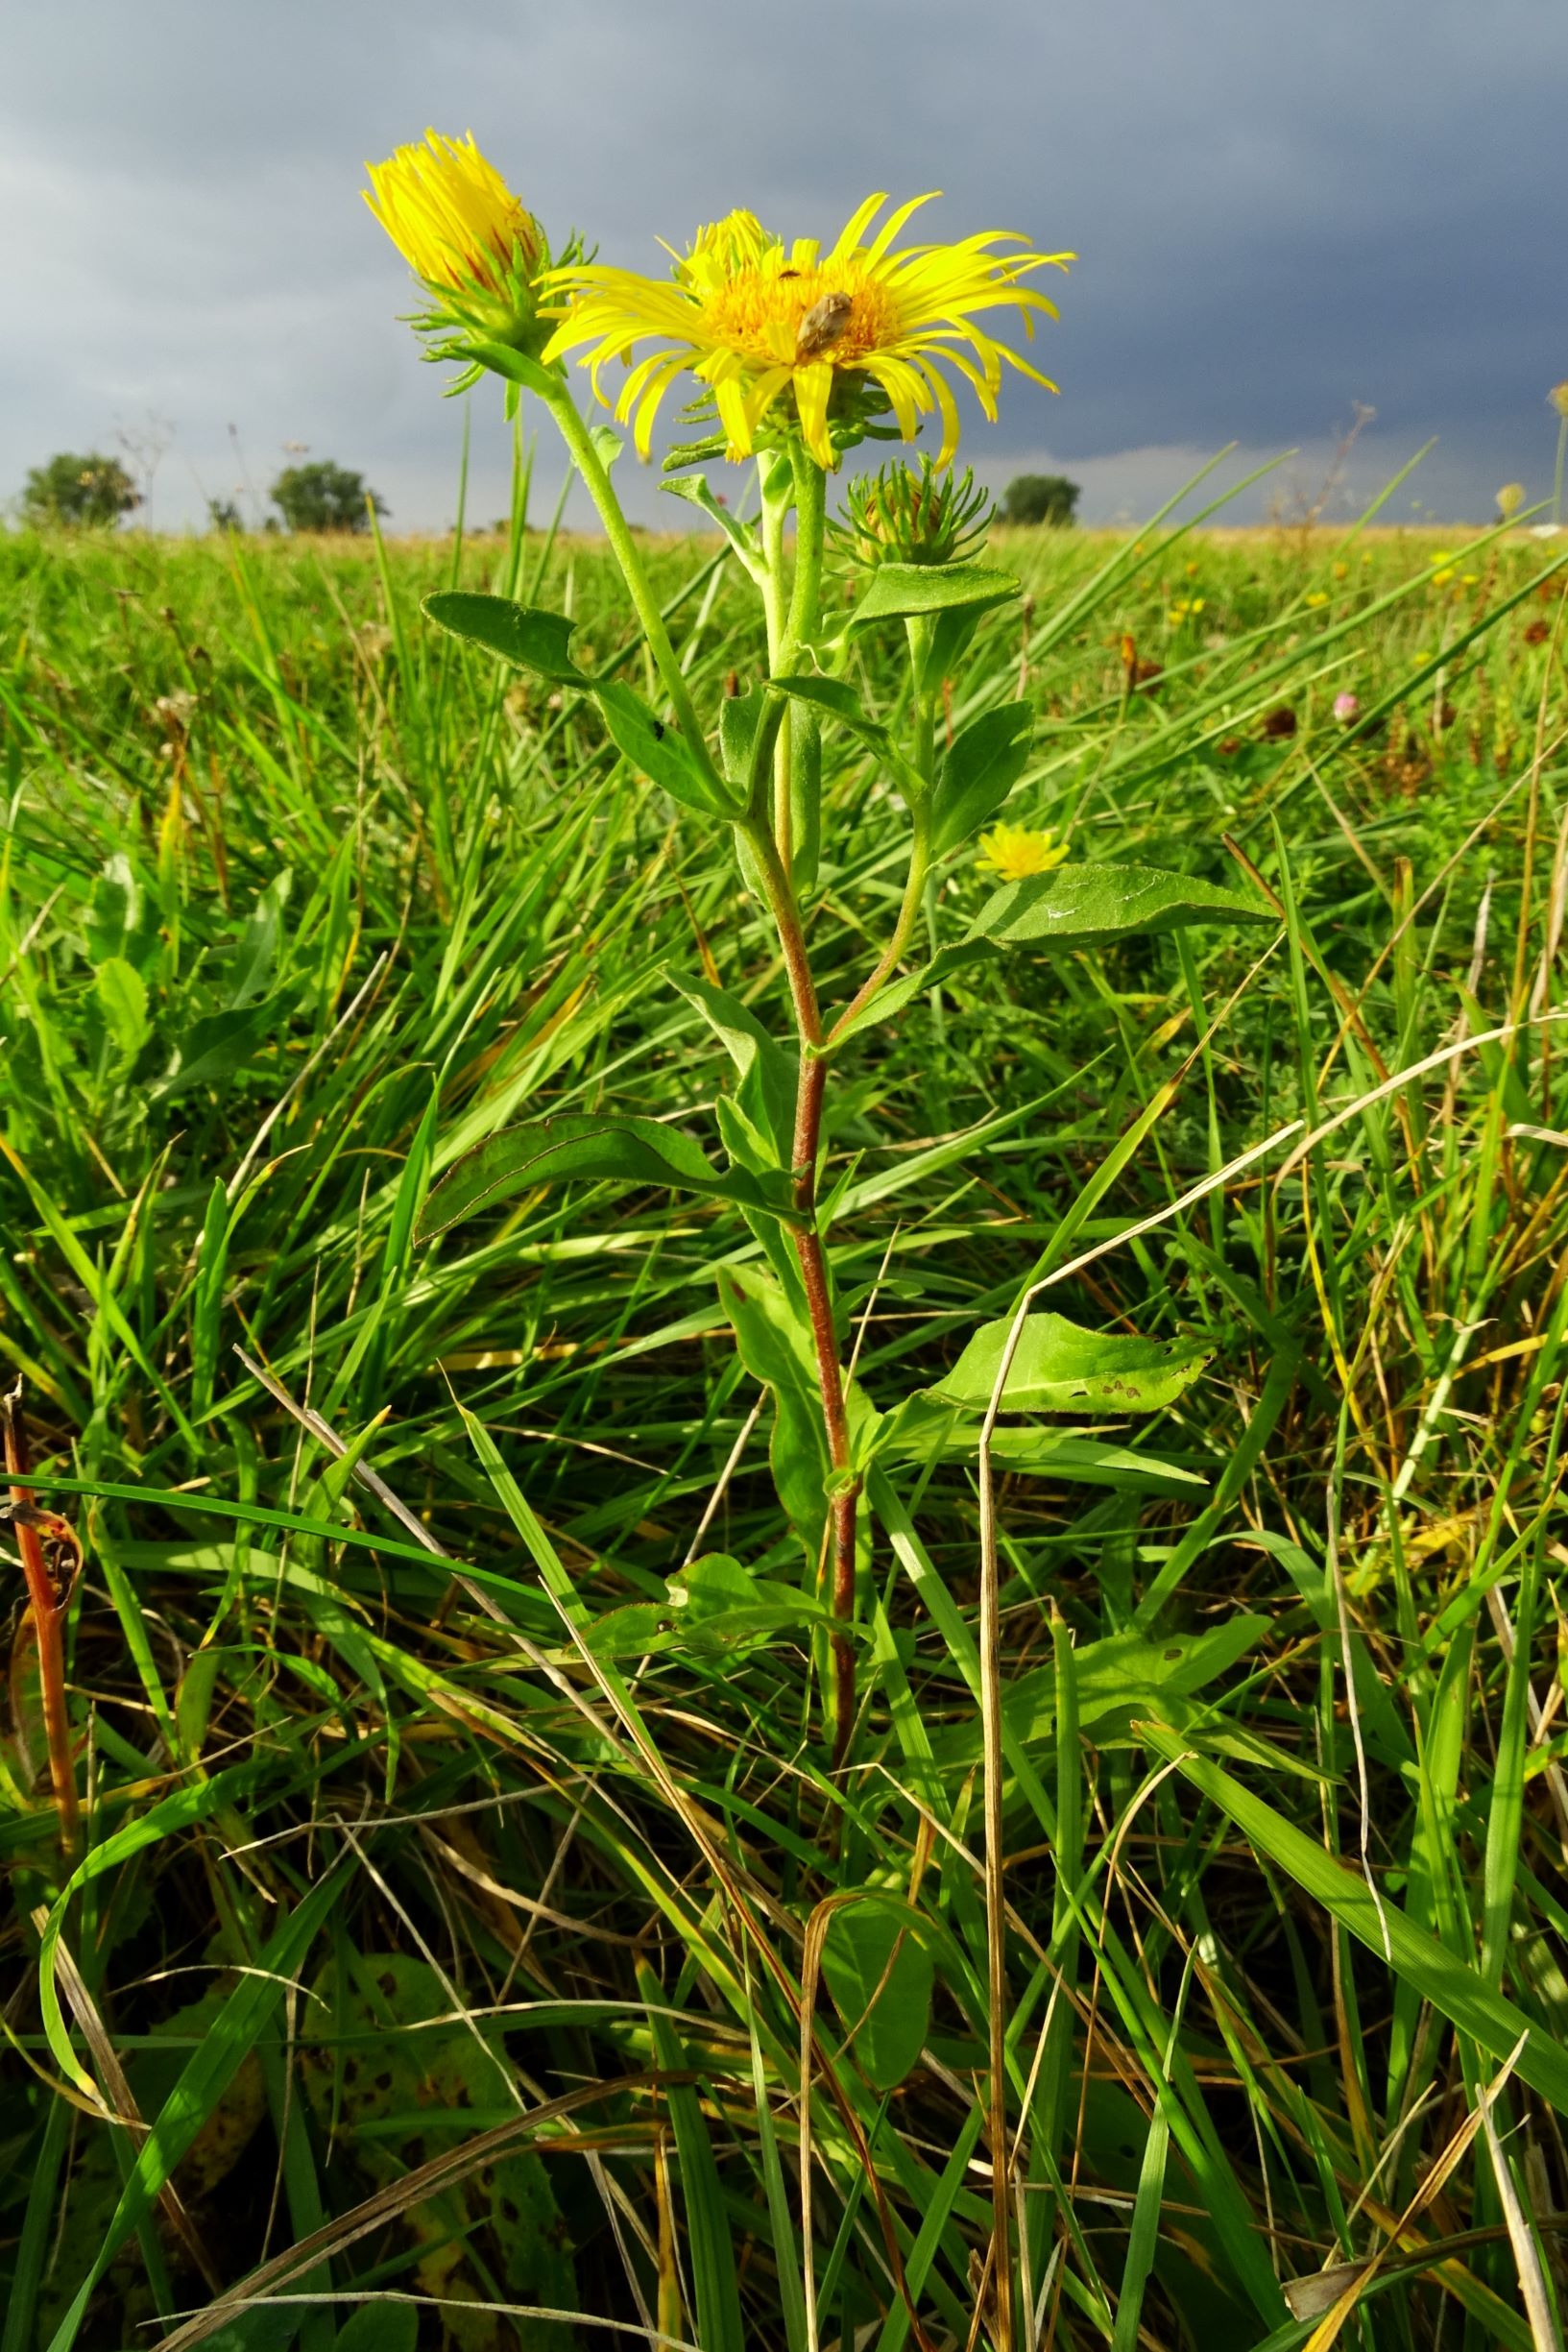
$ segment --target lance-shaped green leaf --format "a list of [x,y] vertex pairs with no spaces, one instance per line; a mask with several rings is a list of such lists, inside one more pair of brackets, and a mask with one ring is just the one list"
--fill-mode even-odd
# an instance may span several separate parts
[[548,400],[560,397],[562,382],[559,369],[546,369],[541,363],[509,346],[475,338],[462,346],[462,352],[519,386],[535,392],[539,397]]
[[593,687],[609,733],[617,749],[639,770],[684,805],[732,818],[738,813],[738,803],[726,790],[707,758],[694,751],[673,725],[658,718],[630,687],[618,682],[607,682]]
[[585,1178],[676,1189],[720,1198],[790,1221],[794,1217],[782,1185],[772,1194],[744,1170],[718,1171],[696,1144],[679,1130],[649,1119],[567,1114],[548,1120],[526,1123],[492,1137],[460,1161],[430,1193],[420,1223],[419,1240],[428,1240],[477,1210],[544,1183]]
[[1011,575],[994,567],[976,564],[934,566],[890,563],[878,566],[848,624],[852,633],[878,621],[927,616],[962,608],[980,611],[1020,594],[1020,582]]
[[1070,862],[1048,873],[1002,885],[984,905],[972,925],[970,938],[997,945],[1047,950],[1058,946],[1081,947],[1166,932],[1199,923],[1275,920],[1272,911],[1263,900],[1193,878],[1139,866]]
[[931,796],[931,854],[938,859],[967,839],[1001,807],[1027,763],[1033,733],[1033,714],[1027,702],[1018,701],[985,713],[960,731],[941,764]]
[[924,780],[899,750],[886,727],[864,715],[856,690],[845,681],[812,674],[778,676],[769,682],[778,691],[830,715],[877,756],[895,777],[907,800],[921,797],[927,788]]
[[511,664],[553,682],[587,687],[588,680],[567,650],[577,623],[567,617],[496,595],[462,591],[439,591],[423,598],[422,610],[436,624]]
[[[1134,1491],[1176,1493],[1185,1489],[1206,1491],[1207,1480],[1182,1466],[1054,1425],[1000,1423],[995,1429],[991,1451],[996,1466],[1010,1472]],[[980,1412],[959,1409],[928,1393],[916,1393],[884,1417],[878,1433],[877,1453],[929,1463],[940,1460],[975,1460],[984,1420]]]
[[[1090,1331],[1052,1312],[1026,1315],[1001,1394],[1001,1410],[1011,1413],[1089,1410],[1119,1415],[1156,1411],[1173,1402],[1201,1373],[1213,1352],[1195,1340],[1154,1341],[1124,1333]],[[980,1326],[950,1371],[925,1394],[974,1412],[987,1410],[999,1378],[1014,1319],[1006,1317]]]
[[755,529],[740,520],[716,498],[705,477],[699,474],[670,479],[661,484],[662,491],[687,500],[708,517],[724,535],[748,572],[757,577],[762,563],[761,547]]
[[733,996],[702,979],[678,979],[674,984],[703,1014],[731,1055],[740,1081],[734,1101],[766,1166],[787,1171],[791,1165],[798,1065],[796,1056],[772,1037],[753,1011]]
[[929,2033],[936,1964],[928,1945],[929,1924],[909,1905],[890,1896],[875,1893],[832,1910],[822,1954],[822,1971],[857,2064],[878,2090],[887,2092],[901,2083],[917,2063]]

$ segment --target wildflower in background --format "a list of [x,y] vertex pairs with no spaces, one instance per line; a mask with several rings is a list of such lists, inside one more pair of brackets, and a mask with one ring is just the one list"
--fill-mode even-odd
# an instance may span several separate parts
[[1319,608],[1327,605],[1331,601],[1328,593],[1320,590],[1308,592],[1305,601],[1308,606],[1314,608]]
[[1177,599],[1170,607],[1168,613],[1168,622],[1173,626],[1179,625],[1188,618],[1195,617],[1204,610],[1205,599],[1201,597],[1188,599]]
[[[811,457],[826,470],[836,466],[835,421],[856,438],[856,400],[891,409],[903,439],[914,440],[924,417],[936,412],[944,427],[938,466],[950,464],[958,445],[960,422],[945,367],[969,382],[992,421],[1004,361],[1052,391],[1049,379],[975,323],[977,312],[1016,309],[1032,336],[1034,312],[1056,315],[1049,299],[1019,281],[1041,266],[1066,267],[1073,255],[994,252],[1005,232],[988,231],[953,245],[895,248],[893,240],[927,196],[900,206],[868,242],[868,232],[886,197],[867,198],[825,255],[814,238],[785,242],[743,210],[703,230],[667,279],[582,262],[556,272],[552,284],[571,303],[544,352],[548,360],[581,349],[599,399],[601,371],[613,360],[627,361],[630,370],[614,406],[617,422],[633,421],[637,449],[645,458],[660,405],[680,376],[688,371],[711,390],[732,459],[752,454],[759,432],[783,401],[789,401]],[[654,347],[632,363],[639,345]]]
[[1433,572],[1432,585],[1440,587],[1454,580],[1455,572],[1452,565],[1445,565]]
[[1564,379],[1554,386],[1549,393],[1548,400],[1559,417],[1568,420],[1568,379]]
[[[459,141],[431,131],[423,143],[401,146],[384,162],[365,166],[371,182],[364,201],[434,301],[432,309],[412,322],[421,329],[498,343],[537,355],[554,325],[553,314],[542,311],[540,280],[552,256],[542,228],[468,134]],[[449,341],[430,355],[463,358],[463,343]]]
[[1049,872],[1064,861],[1069,854],[1066,842],[1056,843],[1050,831],[1001,823],[981,837],[977,861],[977,867],[1006,881],[1016,881]]
[[1337,695],[1333,705],[1333,715],[1340,725],[1350,725],[1360,714],[1361,705],[1359,696],[1353,691],[1346,691]]
[[1517,482],[1509,482],[1501,487],[1496,494],[1496,503],[1501,519],[1506,521],[1511,521],[1524,503],[1526,494],[1524,484]]

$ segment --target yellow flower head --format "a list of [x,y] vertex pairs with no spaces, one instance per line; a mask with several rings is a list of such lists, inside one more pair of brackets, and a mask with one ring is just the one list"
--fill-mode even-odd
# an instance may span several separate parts
[[[1004,361],[1052,390],[1048,378],[977,325],[977,314],[1001,307],[1020,311],[1031,336],[1035,311],[1055,315],[1053,304],[1020,280],[1042,266],[1066,267],[1073,255],[996,252],[1005,232],[988,231],[954,244],[894,248],[895,237],[927,196],[900,206],[872,236],[885,195],[867,198],[826,254],[814,238],[785,243],[742,210],[704,230],[665,280],[591,263],[563,269],[553,280],[575,298],[545,352],[546,360],[582,347],[598,395],[601,370],[614,359],[629,364],[614,411],[621,423],[633,418],[639,453],[647,456],[657,411],[672,384],[688,370],[712,389],[732,459],[751,454],[760,426],[784,396],[791,395],[806,447],[825,469],[838,462],[829,421],[833,392],[875,388],[890,406],[904,440],[915,439],[923,417],[936,412],[944,428],[938,466],[950,464],[959,442],[959,419],[945,367],[969,382],[992,421]],[[641,344],[655,347],[633,362]]]
[[1005,881],[1016,881],[1049,872],[1064,861],[1068,854],[1067,843],[1055,843],[1051,832],[1001,822],[981,837],[977,865]]
[[1509,482],[1496,492],[1496,502],[1500,516],[1505,521],[1510,521],[1523,505],[1526,495],[1525,486],[1518,482]]
[[423,143],[401,146],[384,163],[366,165],[371,184],[364,200],[415,273],[433,292],[483,292],[503,303],[510,300],[519,278],[529,275],[545,250],[539,226],[476,146],[470,133],[462,140],[446,138],[431,130]]
[[1560,417],[1568,421],[1568,378],[1555,385],[1549,393],[1548,398],[1550,403]]

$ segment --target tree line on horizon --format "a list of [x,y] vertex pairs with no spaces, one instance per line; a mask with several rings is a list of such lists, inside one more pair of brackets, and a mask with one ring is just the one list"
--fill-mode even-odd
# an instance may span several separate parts
[[[22,521],[43,529],[113,528],[144,502],[133,475],[118,458],[96,452],[61,452],[28,473],[20,500]],[[379,518],[391,510],[361,473],[327,459],[284,468],[267,494],[277,514],[268,516],[261,528],[298,533],[364,533],[374,514]],[[1063,475],[1029,474],[1017,475],[1006,487],[997,507],[998,519],[1013,524],[1061,528],[1073,524],[1080,487]],[[233,498],[207,498],[207,519],[214,530],[244,530],[244,513]]]

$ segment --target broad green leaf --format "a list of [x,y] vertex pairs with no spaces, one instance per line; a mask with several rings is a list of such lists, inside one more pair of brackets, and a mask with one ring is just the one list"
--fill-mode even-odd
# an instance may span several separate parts
[[[996,1466],[1007,1471],[1135,1491],[1173,1492],[1186,1489],[1206,1489],[1207,1483],[1199,1474],[1155,1457],[1049,1425],[1011,1425],[1000,1422],[993,1434],[992,1456]],[[983,1417],[947,1404],[923,1392],[910,1396],[885,1418],[879,1432],[878,1452],[893,1457],[929,1462],[944,1459],[974,1460],[977,1451]]]
[[922,1923],[913,1908],[891,1898],[878,1895],[832,1909],[822,1954],[822,1973],[846,2031],[855,2061],[880,2091],[889,2091],[903,2081],[918,2061],[928,2036],[935,1969],[932,1955],[921,1940]]
[[158,914],[126,854],[117,851],[96,875],[84,919],[83,935],[87,956],[94,964],[101,964],[112,957],[123,957],[145,974],[158,945]]
[[[454,2119],[500,2121],[513,2111],[511,2062],[497,2019],[452,2015],[451,1990],[433,1965],[410,1953],[382,1950],[356,1951],[346,1933],[312,1983],[313,1998],[301,2008],[299,2076],[305,2100],[337,2164],[350,2164],[373,2191],[384,2192],[405,2177],[417,2158],[451,2145]],[[511,2147],[406,2214],[415,2242],[450,2245],[449,2269],[444,2268],[445,2291],[454,2299],[480,2296],[486,2273],[467,2248],[479,2232],[488,2232],[504,2288],[519,2301],[575,2308],[578,2282],[548,2163],[528,2147]],[[467,2337],[466,2352],[500,2352],[508,2337],[491,2331]],[[362,2338],[362,2352],[389,2352],[392,2331],[372,2344]]]
[[892,563],[879,566],[850,618],[852,632],[876,621],[936,614],[958,608],[983,609],[1020,594],[1020,583],[1013,576],[994,567],[962,563],[937,567]]
[[458,1163],[431,1192],[422,1213],[417,1238],[425,1242],[475,1211],[540,1184],[584,1178],[686,1190],[733,1200],[750,1208],[788,1218],[794,1213],[780,1201],[776,1203],[745,1171],[717,1171],[695,1143],[678,1129],[648,1119],[571,1114],[518,1126],[487,1140]]
[[969,938],[997,945],[1047,949],[1059,945],[1078,947],[1164,932],[1197,923],[1275,920],[1271,909],[1262,901],[1196,879],[1138,866],[1070,862],[1048,873],[1001,885],[977,915]]
[[731,817],[737,813],[738,802],[725,793],[714,772],[689,746],[672,724],[660,719],[629,686],[612,680],[594,688],[611,740],[629,762],[683,805]]
[[1525,2037],[1515,2072],[1561,2115],[1568,2115],[1568,2049],[1484,1980],[1479,1973],[1412,1923],[1387,1895],[1376,1898],[1365,1880],[1217,1763],[1193,1754],[1183,1736],[1152,1720],[1140,1727],[1145,1743],[1175,1764],[1194,1787],[1234,1822],[1252,1845],[1435,2008],[1498,2064],[1507,2060]]
[[228,1000],[228,1008],[240,1009],[260,998],[271,983],[281,934],[282,913],[293,885],[292,869],[282,868],[258,897],[241,934],[237,947]]
[[125,958],[115,954],[100,964],[94,977],[94,990],[105,1019],[105,1026],[122,1064],[133,1061],[150,1033],[147,986],[136,968]]
[[831,1472],[812,1347],[803,1302],[790,1298],[775,1276],[760,1266],[738,1265],[718,1270],[720,1300],[736,1331],[738,1351],[747,1370],[772,1392],[775,1415],[769,1444],[770,1464],[778,1497],[806,1555],[807,1575],[814,1578],[822,1553],[827,1517],[826,1488]]
[[219,1083],[249,1063],[262,1047],[274,1041],[283,1026],[279,1003],[277,998],[205,1016],[194,1021],[181,1043],[178,1061],[167,1077],[151,1089],[153,1100],[161,1102],[194,1085]]
[[749,785],[758,730],[767,710],[769,699],[763,688],[752,687],[744,695],[725,696],[720,703],[719,721],[720,757],[725,775],[743,796]]
[[931,797],[931,855],[939,858],[965,841],[1001,808],[1028,762],[1035,717],[1028,704],[1020,700],[983,714],[961,730],[941,763]]
[[[1010,1412],[1073,1411],[1085,1407],[1117,1415],[1159,1410],[1174,1401],[1201,1373],[1212,1353],[1197,1340],[1151,1341],[1122,1332],[1091,1332],[1051,1312],[1027,1315],[1008,1370],[1001,1409]],[[926,1394],[942,1402],[983,1413],[989,1407],[1014,1321],[1008,1317],[986,1324],[976,1333],[952,1370]]]
[[674,984],[700,1010],[729,1053],[740,1079],[733,1103],[754,1139],[758,1157],[766,1166],[785,1171],[791,1166],[798,1058],[772,1037],[755,1013],[732,995],[703,979],[678,979]]
[[[1242,1612],[1225,1619],[1201,1636],[1175,1635],[1163,1641],[1149,1641],[1135,1634],[1118,1634],[1073,1648],[1073,1685],[1078,1728],[1098,1745],[1124,1743],[1130,1735],[1134,1717],[1153,1711],[1176,1717],[1188,1702],[1230,1671],[1269,1633],[1272,1621],[1263,1613]],[[1026,1746],[1039,1746],[1052,1737],[1058,1702],[1056,1666],[1049,1664],[1026,1672],[1002,1687],[1002,1707],[1008,1734]],[[946,1767],[971,1762],[979,1753],[979,1722],[973,1720],[935,1739],[938,1760]]]
[[[736,1331],[738,1350],[747,1370],[773,1392],[776,1418],[770,1440],[770,1463],[779,1498],[806,1555],[808,1576],[814,1579],[822,1554],[827,1516],[827,1494],[832,1472],[824,1428],[814,1348],[804,1299],[761,1266],[741,1263],[718,1270],[720,1298]],[[852,1444],[857,1462],[868,1456],[880,1418],[858,1384],[851,1384],[846,1398]]]
[[422,610],[437,625],[516,666],[554,682],[587,687],[586,675],[571,660],[568,648],[577,624],[571,618],[539,608],[526,606],[503,596],[462,591],[439,591],[423,598]]
[[595,1618],[585,1635],[588,1646],[597,1657],[616,1657],[720,1651],[806,1626],[829,1622],[829,1611],[813,1596],[776,1579],[758,1578],[727,1554],[700,1557],[670,1578],[665,1601],[631,1603]]

